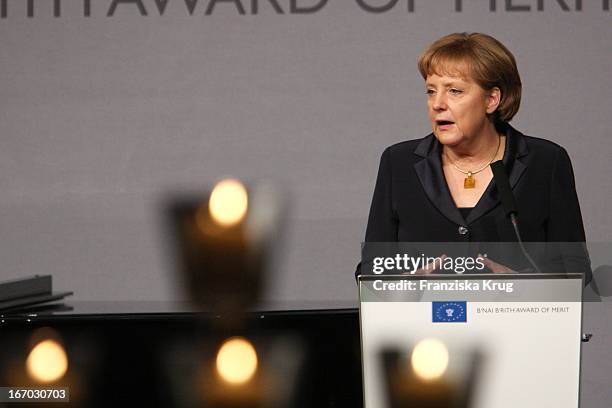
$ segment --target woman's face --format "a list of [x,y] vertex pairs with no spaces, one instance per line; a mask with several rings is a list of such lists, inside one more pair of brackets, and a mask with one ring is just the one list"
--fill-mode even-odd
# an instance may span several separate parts
[[444,75],[431,74],[426,77],[426,88],[429,116],[434,134],[443,145],[455,146],[473,140],[491,129],[492,123],[486,115],[494,112],[499,103],[500,92],[498,88],[486,91],[470,78],[466,78]]

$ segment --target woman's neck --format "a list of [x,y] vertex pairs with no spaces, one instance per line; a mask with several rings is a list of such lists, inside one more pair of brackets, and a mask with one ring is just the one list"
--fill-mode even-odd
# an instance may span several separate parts
[[494,155],[499,154],[501,137],[497,132],[494,126],[491,124],[486,126],[477,137],[471,138],[455,146],[444,146],[444,155],[453,163],[469,167],[470,166],[479,165],[492,159]]

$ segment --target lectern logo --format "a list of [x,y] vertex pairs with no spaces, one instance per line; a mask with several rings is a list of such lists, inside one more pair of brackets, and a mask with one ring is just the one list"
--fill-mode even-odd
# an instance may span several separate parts
[[463,301],[449,301],[445,302],[432,302],[432,322],[467,322],[467,302]]

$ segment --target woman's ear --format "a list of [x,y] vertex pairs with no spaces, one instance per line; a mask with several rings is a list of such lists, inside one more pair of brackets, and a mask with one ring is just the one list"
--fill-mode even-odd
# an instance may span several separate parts
[[499,106],[501,99],[501,90],[497,87],[493,87],[491,90],[487,91],[486,110],[487,114],[491,114],[495,112]]

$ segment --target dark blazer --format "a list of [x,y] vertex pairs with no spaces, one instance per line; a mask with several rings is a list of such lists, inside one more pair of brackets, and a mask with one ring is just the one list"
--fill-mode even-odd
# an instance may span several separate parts
[[[442,146],[432,133],[424,138],[402,142],[389,147],[382,154],[365,237],[366,242],[517,242],[512,225],[501,206],[499,193],[493,180],[489,184],[480,200],[465,220],[455,205],[445,180],[440,159]],[[510,126],[505,124],[506,146],[503,162],[516,200],[520,232],[524,242],[585,242],[585,234],[570,159],[565,149],[550,141],[524,135]]]

